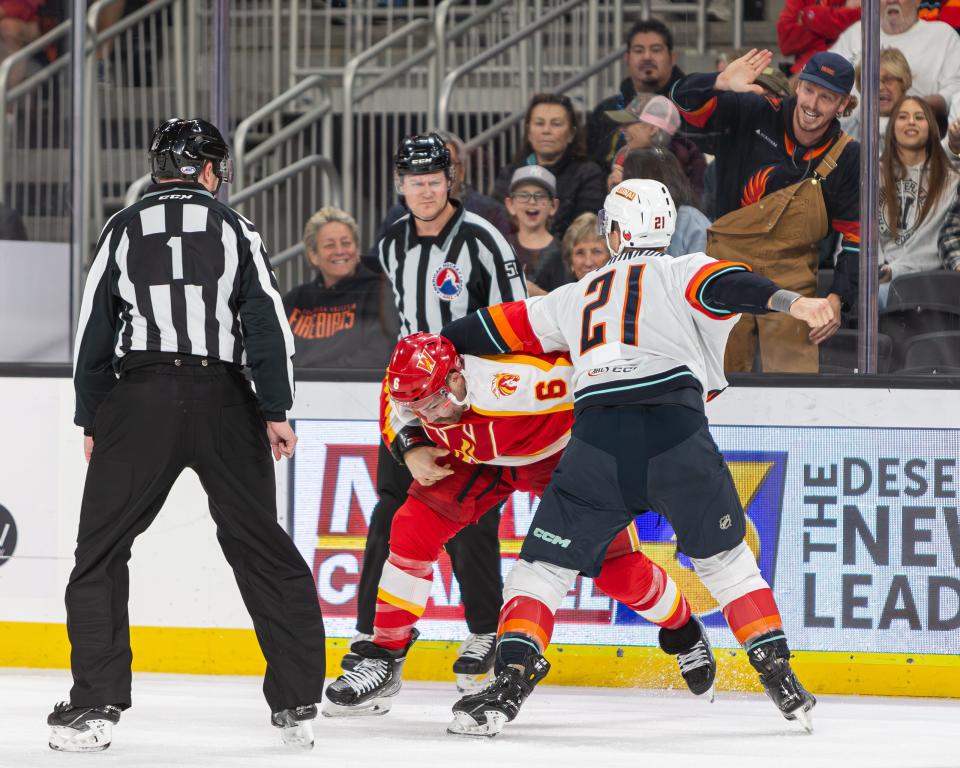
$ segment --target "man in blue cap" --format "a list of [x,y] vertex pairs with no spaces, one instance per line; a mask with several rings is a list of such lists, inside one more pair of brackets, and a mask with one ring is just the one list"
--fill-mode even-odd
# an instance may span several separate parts
[[798,77],[796,96],[781,99],[766,94],[756,80],[773,59],[770,51],[755,49],[729,64],[721,74],[691,74],[673,85],[669,96],[679,108],[686,132],[707,152],[717,155],[717,219],[708,231],[707,253],[714,258],[745,262],[759,273],[804,296],[814,296],[819,257],[818,243],[832,231],[839,234],[842,243],[828,296],[835,313],[833,324],[811,332],[785,315],[742,318],[731,334],[724,364],[727,371],[752,371],[757,357],[763,372],[818,372],[818,345],[834,334],[840,324],[841,311],[850,309],[857,297],[859,245],[859,144],[841,130],[838,117],[855,105],[850,93],[855,71],[845,58],[827,51],[812,56]]

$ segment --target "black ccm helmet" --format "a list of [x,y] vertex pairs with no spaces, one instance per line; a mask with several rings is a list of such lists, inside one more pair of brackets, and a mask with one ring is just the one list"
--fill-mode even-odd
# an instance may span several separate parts
[[452,180],[453,172],[451,156],[442,138],[436,133],[408,136],[402,140],[394,159],[395,171],[398,176],[427,174],[442,171]]
[[213,171],[222,183],[232,181],[233,173],[232,162],[229,157],[229,148],[218,129],[213,124],[201,119],[188,119],[172,118],[160,125],[154,132],[149,150],[152,178],[155,182],[159,179],[185,178],[196,182],[204,162],[210,160],[213,164]]

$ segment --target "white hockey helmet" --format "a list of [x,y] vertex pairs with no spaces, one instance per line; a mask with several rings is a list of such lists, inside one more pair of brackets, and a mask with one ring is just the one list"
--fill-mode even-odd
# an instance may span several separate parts
[[661,182],[648,179],[630,179],[617,184],[606,197],[603,209],[599,212],[598,223],[599,230],[609,250],[609,238],[613,222],[617,222],[620,235],[619,249],[611,254],[617,256],[626,249],[657,248],[669,246],[676,224],[676,209],[668,189]]

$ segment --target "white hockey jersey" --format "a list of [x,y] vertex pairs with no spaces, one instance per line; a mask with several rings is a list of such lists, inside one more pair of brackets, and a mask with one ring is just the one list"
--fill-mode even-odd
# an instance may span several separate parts
[[723,364],[725,344],[739,313],[711,305],[706,295],[712,281],[731,272],[750,272],[749,266],[735,262],[720,262],[700,252],[675,258],[655,251],[639,251],[613,258],[607,265],[574,283],[558,288],[547,295],[484,309],[475,316],[483,328],[486,346],[502,351],[517,350],[528,352],[569,350],[574,367],[574,395],[577,408],[602,403],[642,402],[669,391],[686,387],[698,387],[706,400],[726,388]]

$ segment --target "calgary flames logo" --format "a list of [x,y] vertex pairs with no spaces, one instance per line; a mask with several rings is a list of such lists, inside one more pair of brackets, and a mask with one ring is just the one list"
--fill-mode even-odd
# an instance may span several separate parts
[[744,186],[740,203],[741,207],[746,207],[760,200],[765,195],[767,186],[775,166],[768,166],[755,173],[747,182]]
[[507,373],[498,373],[493,375],[491,390],[494,396],[498,399],[513,395],[517,390],[520,380],[519,375]]
[[422,350],[417,360],[416,368],[425,371],[428,375],[433,372],[435,365],[435,361],[431,355],[426,350]]

